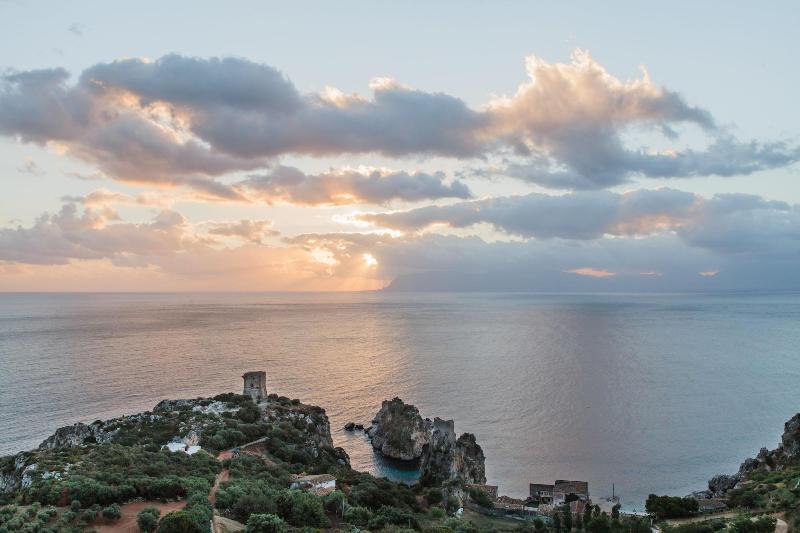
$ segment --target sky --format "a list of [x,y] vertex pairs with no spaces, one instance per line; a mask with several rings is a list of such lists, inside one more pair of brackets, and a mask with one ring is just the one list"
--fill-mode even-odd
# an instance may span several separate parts
[[73,3],[0,0],[0,291],[248,291],[407,290],[636,291],[800,290],[800,135],[794,31],[800,21],[800,9],[791,2],[771,2],[768,7],[742,2],[602,3],[592,2],[267,2]]

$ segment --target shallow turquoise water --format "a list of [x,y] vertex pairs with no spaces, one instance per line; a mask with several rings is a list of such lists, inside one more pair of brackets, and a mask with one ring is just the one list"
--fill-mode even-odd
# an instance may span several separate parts
[[486,452],[488,481],[499,484],[501,493],[524,496],[528,483],[564,478],[588,479],[593,496],[606,496],[613,482],[629,508],[639,506],[649,492],[681,494],[701,488],[712,474],[736,470],[742,459],[777,443],[785,421],[800,408],[800,295],[671,295],[363,294],[210,294],[0,295],[0,454],[33,447],[59,426],[150,409],[161,398],[192,397],[239,389],[243,371],[267,370],[269,390],[326,407],[336,442],[347,449],[356,468],[407,479],[413,474],[378,462],[362,434],[342,431],[347,421],[368,423],[383,399],[398,396],[417,405],[425,416],[455,418],[457,431],[473,431]]

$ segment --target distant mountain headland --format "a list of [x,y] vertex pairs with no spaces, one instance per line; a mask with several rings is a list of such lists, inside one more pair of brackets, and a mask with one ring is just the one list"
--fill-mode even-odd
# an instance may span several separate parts
[[[418,466],[420,479],[411,486],[353,470],[347,453],[334,445],[325,409],[267,392],[265,372],[247,372],[241,394],[227,393],[208,398],[161,401],[149,412],[60,428],[36,449],[0,458],[0,532],[105,530],[110,531],[279,531],[315,529],[460,532],[483,531],[530,531],[562,533],[574,529],[595,533],[628,532],[651,533],[651,520],[711,518],[735,533],[743,533],[743,519],[760,533],[774,526],[777,512],[786,527],[797,527],[800,501],[800,413],[787,422],[780,447],[745,461],[737,474],[714,476],[707,489],[683,498],[652,495],[648,500],[648,516],[624,514],[617,500],[592,501],[587,482],[562,480],[531,484],[529,497],[521,499],[498,495],[498,486],[486,484],[484,451],[471,433],[456,437],[454,421],[423,418],[417,408],[397,398],[385,401],[365,430],[376,453]],[[739,511],[761,513],[762,519],[736,518]],[[661,529],[688,529],[686,525],[663,523]],[[345,429],[363,429],[363,425],[351,423]]]

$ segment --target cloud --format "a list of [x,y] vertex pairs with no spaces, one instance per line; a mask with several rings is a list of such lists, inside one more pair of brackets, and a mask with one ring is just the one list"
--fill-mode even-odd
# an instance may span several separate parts
[[[670,205],[670,216],[685,212],[689,222],[670,230],[590,238],[568,238],[563,235],[589,235],[581,225],[556,232],[552,224],[544,229],[561,237],[489,242],[479,238],[411,232],[399,236],[377,233],[330,233],[293,235],[267,243],[274,230],[268,220],[214,221],[192,226],[182,214],[170,209],[158,209],[149,221],[135,223],[122,220],[113,207],[120,203],[151,210],[136,197],[99,189],[83,196],[68,197],[58,213],[41,215],[31,226],[0,229],[0,263],[4,272],[0,287],[55,288],[58,280],[78,280],[71,287],[87,287],[89,279],[79,272],[96,273],[98,288],[153,290],[201,289],[230,290],[310,290],[378,288],[391,283],[394,290],[530,290],[559,291],[628,290],[659,291],[800,288],[800,275],[795,267],[800,253],[799,222],[794,222],[794,232],[769,234],[782,225],[774,220],[797,215],[794,206],[739,194],[702,199],[696,196],[686,209],[683,201],[659,197],[660,190],[599,203],[614,206],[612,217],[599,216],[579,202],[573,205],[594,220],[610,220],[609,228],[653,228],[652,223],[629,225],[628,220],[651,216],[653,206]],[[734,221],[730,235],[720,235],[719,241],[691,240],[703,227]],[[739,245],[730,246],[738,230],[748,225],[755,226]],[[725,272],[725,276],[710,276],[715,272]]]
[[271,236],[276,236],[281,233],[272,229],[273,222],[269,220],[251,220],[243,219],[235,222],[212,222],[207,224],[209,234],[214,235],[230,237],[237,237],[256,244],[262,244],[265,238]]
[[700,276],[705,277],[713,277],[720,273],[719,272],[718,270],[713,270],[711,271],[702,271],[698,273]]
[[701,199],[691,193],[669,189],[639,190],[622,194],[605,191],[587,191],[558,196],[536,193],[520,196],[499,197],[440,206],[427,206],[406,211],[361,214],[356,218],[382,227],[405,231],[419,231],[438,224],[453,228],[466,228],[483,223],[491,224],[497,230],[522,237],[543,239],[556,238],[587,240],[600,238],[605,235],[626,236],[644,235],[675,228],[689,220]]
[[[679,93],[654,84],[645,72],[640,79],[622,82],[608,72],[586,52],[576,51],[569,63],[550,63],[532,56],[526,60],[528,78],[513,95],[492,99],[476,110],[454,95],[413,89],[386,77],[371,81],[371,95],[347,94],[329,86],[319,93],[301,93],[283,73],[273,67],[238,58],[196,58],[171,54],[154,61],[133,58],[98,64],[84,70],[74,84],[63,68],[5,73],[0,91],[0,133],[28,142],[57,144],[70,154],[91,163],[118,180],[212,188],[216,177],[233,172],[267,168],[275,157],[285,155],[336,156],[346,154],[380,154],[391,157],[487,158],[511,155],[503,173],[548,187],[572,189],[600,189],[627,182],[639,175],[660,178],[714,175],[731,176],[794,164],[800,157],[798,147],[785,141],[741,142],[718,126],[708,110],[688,104]],[[634,129],[661,134],[672,143],[681,125],[697,126],[709,142],[708,149],[672,149],[659,152],[626,146],[624,134]]]
[[485,223],[504,233],[525,238],[591,240],[606,237],[638,237],[668,232],[676,234],[689,245],[728,253],[755,252],[798,251],[800,247],[800,206],[744,194],[719,194],[709,198],[678,190],[662,188],[655,190],[644,189],[621,193],[606,191],[587,191],[561,195],[532,194],[463,202],[442,206],[428,206],[405,211],[359,214],[355,218],[385,228],[414,232],[440,225],[451,228],[466,228]]
[[177,212],[165,210],[161,211],[148,223],[141,224],[125,223],[108,223],[118,219],[116,212],[103,209],[98,210],[87,207],[80,212],[76,203],[65,203],[57,214],[44,214],[29,228],[20,227],[0,230],[0,261],[34,264],[65,264],[72,260],[110,259],[113,263],[122,265],[139,261],[144,256],[156,256],[174,253],[182,249],[188,239],[186,219]]
[[414,202],[422,200],[445,198],[469,198],[473,195],[465,184],[458,180],[446,185],[444,173],[431,174],[420,172],[412,173],[371,168],[334,170],[316,175],[309,175],[294,167],[280,166],[266,175],[254,176],[235,185],[236,189],[251,198],[271,204],[278,203],[288,203],[300,205],[341,205],[361,203],[382,204],[395,200]]
[[[559,239],[536,241],[487,242],[477,237],[444,236],[435,234],[393,236],[337,233],[300,235],[287,240],[291,243],[322,251],[330,257],[334,276],[360,268],[362,253],[371,253],[378,265],[366,273],[392,280],[390,290],[523,291],[563,292],[608,290],[657,292],[761,289],[800,289],[800,274],[793,266],[797,262],[798,248],[775,254],[730,254],[691,246],[675,235],[665,234],[636,239],[599,239],[587,241],[568,241]],[[710,286],[708,277],[698,276],[698,272],[709,271],[711,266],[726,273]],[[591,267],[576,267],[576,265],[603,265]],[[601,276],[581,275],[595,272]]]
[[616,273],[609,271],[605,269],[599,269],[592,267],[583,267],[566,270],[565,272],[582,276],[597,278],[604,278],[609,277],[616,276]]
[[77,37],[83,37],[85,32],[86,28],[83,24],[73,23],[66,29],[71,33]]
[[35,176],[41,176],[45,174],[44,170],[40,168],[32,157],[26,157],[22,165],[16,169],[21,173],[34,175]]

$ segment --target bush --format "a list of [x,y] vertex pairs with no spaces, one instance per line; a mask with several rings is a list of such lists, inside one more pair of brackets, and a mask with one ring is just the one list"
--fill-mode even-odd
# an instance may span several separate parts
[[469,488],[469,494],[470,498],[476,503],[482,507],[487,508],[493,508],[494,504],[487,494],[483,491],[479,489],[475,488]]
[[141,510],[137,515],[137,523],[140,530],[145,533],[151,533],[157,530],[160,516],[160,511],[153,507],[148,507]]
[[659,496],[650,493],[646,501],[646,511],[660,519],[675,518],[690,516],[698,511],[699,505],[696,499],[689,497]]
[[430,509],[430,514],[433,519],[438,520],[443,518],[447,515],[446,514],[443,508],[439,507],[434,507]]
[[378,512],[373,515],[368,524],[369,529],[381,529],[389,525],[397,525],[418,530],[420,527],[416,517],[412,513],[393,507],[384,506],[380,508]]
[[166,515],[160,520],[157,531],[159,533],[199,533],[203,531],[195,523],[188,512],[181,510],[171,512]]
[[281,517],[292,525],[300,527],[306,526],[313,527],[324,527],[328,526],[328,521],[324,511],[322,500],[313,494],[308,492],[295,490],[285,491],[278,496],[277,503],[278,511]]
[[343,513],[346,502],[346,498],[344,493],[338,490],[334,490],[325,496],[323,500],[325,510],[328,512],[333,513],[339,516],[343,516]]
[[442,501],[442,491],[437,488],[433,488],[428,491],[426,496],[426,500],[429,505],[436,505]]
[[372,517],[372,512],[366,508],[358,506],[348,506],[345,511],[343,519],[347,523],[359,526],[366,526]]
[[72,512],[78,513],[81,509],[81,502],[78,500],[72,500],[69,507]]
[[776,518],[766,515],[760,517],[752,521],[749,516],[745,515],[739,517],[728,526],[728,530],[734,533],[773,533],[776,525]]
[[245,532],[250,533],[282,533],[286,531],[286,524],[281,518],[273,514],[252,514],[247,521]]
[[121,518],[121,509],[118,504],[114,503],[102,509],[102,516],[107,519],[112,520],[117,520]]
[[471,521],[463,520],[453,517],[452,517],[445,521],[444,526],[451,531],[458,533],[478,533],[479,529]]

